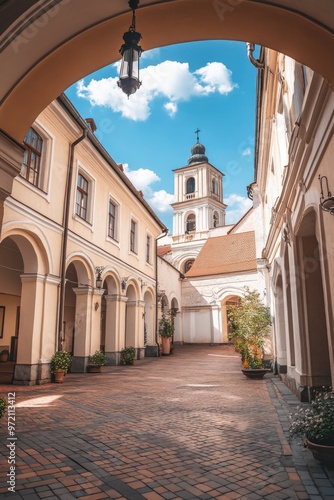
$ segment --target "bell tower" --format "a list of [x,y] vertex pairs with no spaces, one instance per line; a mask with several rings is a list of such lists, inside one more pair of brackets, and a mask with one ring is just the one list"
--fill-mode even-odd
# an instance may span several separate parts
[[226,206],[223,201],[223,173],[210,164],[205,152],[205,148],[199,141],[199,134],[200,130],[196,130],[197,141],[191,149],[191,154],[186,166],[173,170],[174,174],[174,203],[172,204],[173,210],[173,241],[178,242],[201,239],[206,239],[209,230],[225,225],[225,212]]

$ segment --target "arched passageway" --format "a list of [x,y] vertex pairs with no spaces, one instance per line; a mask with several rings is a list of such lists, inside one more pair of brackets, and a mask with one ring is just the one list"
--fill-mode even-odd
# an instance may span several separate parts
[[[119,59],[119,49],[124,31],[128,29],[130,14],[127,1],[96,3],[93,10],[89,8],[90,0],[68,1],[44,2],[5,1],[0,10],[1,28],[1,67],[6,68],[1,74],[0,115],[0,128],[17,141],[22,141],[30,125],[42,110],[65,89],[84,76]],[[194,0],[141,0],[137,15],[137,25],[145,40],[145,50],[170,44],[196,40],[219,39],[249,41],[275,49],[310,67],[334,85],[334,68],[332,63],[334,22],[332,0],[319,0],[315,2],[301,2],[297,0],[236,0],[218,1]]]
[[[54,327],[50,328],[48,321],[55,326],[57,298],[57,288],[58,282],[49,276],[49,266],[47,253],[42,241],[35,235],[22,230],[8,231],[8,236],[4,238],[0,245],[0,350],[5,349],[9,350],[10,359],[15,365],[13,376],[14,382],[29,385],[48,377],[40,360],[51,355],[54,351],[56,343],[56,333]],[[45,314],[45,307],[48,307],[49,318]]]
[[299,287],[300,313],[300,337],[302,366],[300,368],[302,374],[301,381],[301,387],[318,387],[331,385],[331,378],[328,337],[327,331],[325,310],[323,281],[322,276],[319,244],[317,239],[316,212],[312,210],[304,216],[297,234],[297,278],[296,282]]
[[228,321],[228,306],[232,306],[237,305],[240,303],[240,297],[235,295],[229,295],[223,300],[221,304],[222,318],[222,341],[225,343],[229,342],[229,336],[232,332],[232,328]]

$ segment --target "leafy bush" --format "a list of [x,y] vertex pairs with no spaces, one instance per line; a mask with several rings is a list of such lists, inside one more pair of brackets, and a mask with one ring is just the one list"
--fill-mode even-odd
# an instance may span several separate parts
[[134,364],[135,358],[135,348],[130,346],[131,347],[125,347],[125,348],[121,350],[121,364],[126,365],[130,365]]
[[298,409],[297,413],[293,414],[290,414],[290,436],[304,436],[312,442],[325,445],[334,445],[334,393],[329,391],[319,392],[316,393],[315,398],[310,405],[306,404]]
[[102,366],[106,365],[107,359],[106,361],[106,356],[101,350],[97,350],[94,354],[89,356],[89,365]]
[[1,420],[6,411],[8,405],[6,400],[1,396],[0,397],[0,418]]
[[55,371],[61,370],[65,371],[66,374],[68,370],[71,362],[71,354],[66,351],[58,351],[52,356],[51,361],[51,372],[55,374]]
[[260,299],[260,295],[257,291],[253,291],[246,287],[246,293],[240,300],[239,304],[227,306],[228,322],[231,329],[229,336],[229,340],[233,342],[237,351],[240,352],[244,368],[261,368],[263,365],[262,356],[262,352],[264,344],[269,335],[271,322],[269,308],[264,305]]
[[169,338],[173,336],[174,332],[174,319],[173,314],[169,319],[164,316],[166,315],[163,315],[159,322],[159,335],[164,338]]

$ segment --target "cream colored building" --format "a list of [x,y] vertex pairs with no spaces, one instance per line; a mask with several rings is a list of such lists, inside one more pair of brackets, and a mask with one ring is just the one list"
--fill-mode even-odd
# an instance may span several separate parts
[[258,70],[258,91],[256,157],[256,180],[249,188],[253,199],[256,224],[258,261],[262,261],[262,274],[266,280],[273,317],[273,332],[277,370],[282,378],[303,401],[309,398],[313,388],[334,385],[334,328],[333,319],[334,263],[333,253],[334,243],[333,218],[330,213],[322,210],[320,178],[323,184],[323,198],[331,197],[330,190],[334,188],[333,160],[334,156],[334,94],[324,78],[286,56],[269,49],[263,49],[260,57],[264,64],[264,69]]
[[[50,358],[57,349],[63,348],[74,354],[70,370],[81,372],[85,370],[88,356],[101,348],[105,350],[109,364],[118,363],[121,349],[126,346],[135,346],[138,358],[144,356],[145,348],[156,350],[156,239],[166,228],[125,175],[121,166],[115,163],[94,136],[94,121],[82,119],[64,95],[50,104],[35,120],[25,139],[25,153],[21,173],[13,182],[12,194],[5,200],[0,249],[0,303],[3,322],[0,349],[9,348],[15,365],[14,383],[34,384],[50,381]],[[144,322],[147,330],[144,339]]]

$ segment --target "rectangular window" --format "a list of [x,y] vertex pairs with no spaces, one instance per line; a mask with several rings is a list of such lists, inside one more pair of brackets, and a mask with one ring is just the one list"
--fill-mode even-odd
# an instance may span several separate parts
[[79,173],[78,176],[77,186],[76,201],[76,214],[80,217],[85,220],[87,220],[88,195],[88,182],[83,175]]
[[134,253],[137,253],[136,246],[136,235],[137,225],[135,221],[133,220],[131,220],[130,233],[130,251]]
[[151,237],[147,235],[146,244],[146,261],[147,263],[151,263]]
[[109,216],[108,233],[109,237],[117,241],[117,231],[116,233],[117,227],[117,206],[111,201],[109,201]]
[[24,140],[24,144],[25,148],[23,162],[21,171],[21,175],[29,182],[35,186],[39,187],[40,170],[41,160],[42,147],[43,141],[41,137],[36,133],[34,129],[30,128]]

